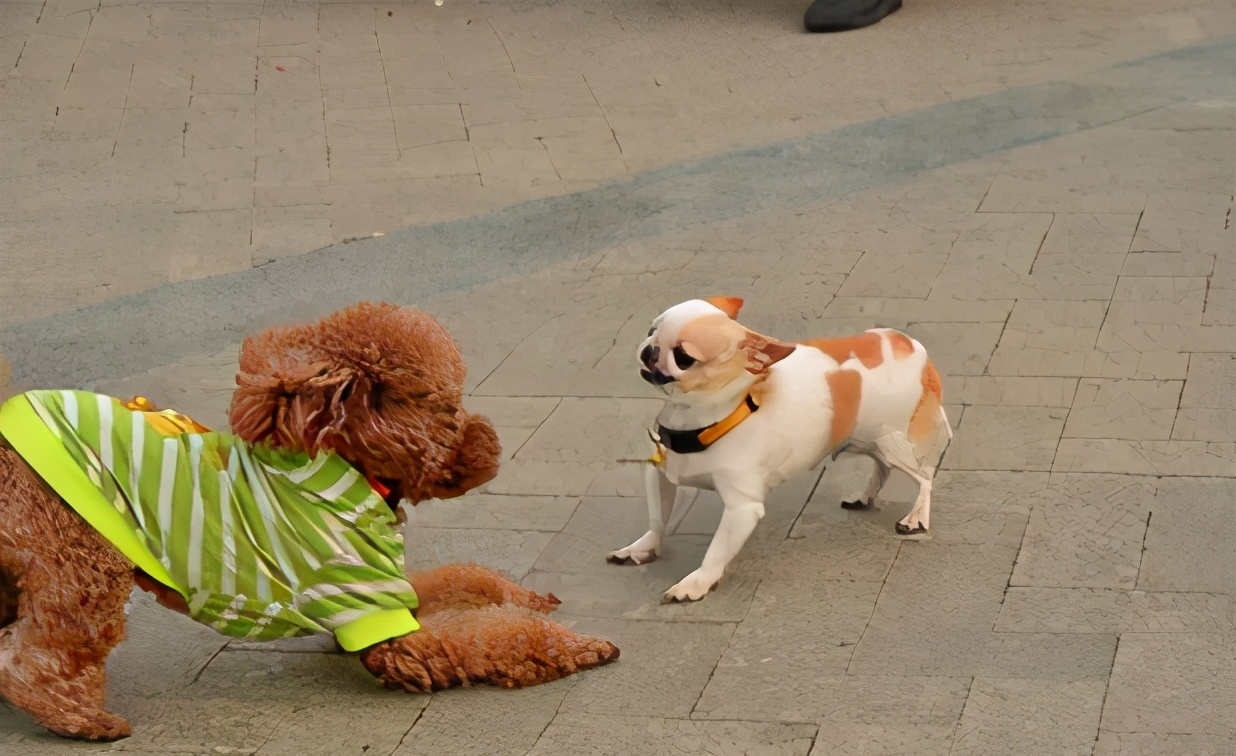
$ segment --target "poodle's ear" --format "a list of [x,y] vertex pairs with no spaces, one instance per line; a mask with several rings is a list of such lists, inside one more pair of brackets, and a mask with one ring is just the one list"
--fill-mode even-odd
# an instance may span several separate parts
[[312,451],[324,424],[334,420],[324,411],[329,398],[328,388],[343,391],[353,378],[352,372],[341,370],[322,356],[316,347],[314,330],[310,325],[273,328],[245,339],[241,347],[238,374],[229,412],[229,423],[234,433],[251,444],[266,441]]
[[[479,415],[468,415],[458,437],[453,454],[425,498],[447,499],[457,497],[492,480],[500,468],[501,448],[496,432],[488,419]],[[410,491],[408,501],[414,505],[421,499]]]

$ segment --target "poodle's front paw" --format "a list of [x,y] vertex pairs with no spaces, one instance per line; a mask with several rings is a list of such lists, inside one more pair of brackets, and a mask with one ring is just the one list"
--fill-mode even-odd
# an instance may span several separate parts
[[607,561],[614,564],[632,564],[639,565],[649,563],[655,560],[659,554],[660,548],[660,537],[656,532],[649,531],[627,547],[611,552],[606,557]]
[[60,712],[50,717],[40,718],[40,723],[50,731],[62,737],[93,741],[113,741],[131,736],[131,727],[125,719],[102,709],[78,709]]
[[662,603],[694,601],[700,600],[718,585],[720,580],[720,575],[714,575],[704,572],[702,568],[692,573],[664,593]]

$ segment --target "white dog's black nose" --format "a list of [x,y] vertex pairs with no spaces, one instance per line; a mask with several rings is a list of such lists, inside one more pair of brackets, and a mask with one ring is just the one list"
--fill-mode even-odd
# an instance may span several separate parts
[[654,385],[665,385],[675,380],[672,376],[662,373],[657,367],[661,349],[652,345],[647,345],[640,351],[639,358],[644,367],[640,372],[643,379]]
[[650,370],[656,371],[656,364],[659,358],[659,347],[655,347],[651,344],[645,346],[641,351],[639,357],[644,366]]

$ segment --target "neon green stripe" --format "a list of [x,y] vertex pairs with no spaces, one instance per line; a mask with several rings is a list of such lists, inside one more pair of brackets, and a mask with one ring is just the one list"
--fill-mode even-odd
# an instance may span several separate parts
[[80,515],[127,558],[151,577],[187,597],[186,591],[176,584],[163,564],[159,562],[130,527],[123,516],[88,477],[48,426],[43,423],[26,395],[17,395],[0,406],[0,433],[27,463]]
[[389,609],[370,613],[345,625],[335,628],[334,633],[339,644],[345,651],[354,652],[362,650],[383,641],[417,631],[421,627],[408,609]]

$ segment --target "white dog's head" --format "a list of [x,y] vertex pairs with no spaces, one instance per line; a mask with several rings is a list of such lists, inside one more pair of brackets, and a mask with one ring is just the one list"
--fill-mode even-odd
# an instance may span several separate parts
[[718,390],[744,375],[762,375],[768,368],[794,351],[794,346],[760,335],[740,325],[735,319],[743,304],[743,299],[731,297],[715,297],[687,301],[668,309],[654,320],[647,336],[636,351],[642,378],[665,391],[675,389],[685,392]]

